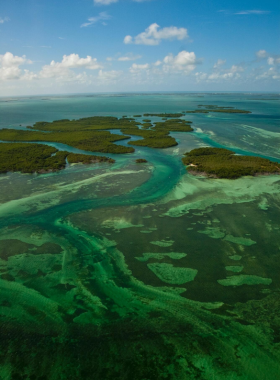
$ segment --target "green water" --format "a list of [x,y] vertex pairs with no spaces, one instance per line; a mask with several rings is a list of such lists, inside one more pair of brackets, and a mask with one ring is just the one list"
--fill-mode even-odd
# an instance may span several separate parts
[[[273,380],[278,378],[280,369],[280,314],[279,310],[280,268],[280,178],[276,176],[245,177],[233,181],[208,179],[189,175],[181,163],[181,154],[194,148],[206,145],[229,147],[240,153],[260,155],[280,161],[279,100],[270,100],[272,96],[260,94],[185,94],[123,95],[0,99],[0,128],[23,128],[37,121],[98,115],[129,116],[151,112],[176,112],[195,109],[198,104],[212,104],[236,107],[252,111],[250,115],[211,115],[189,114],[186,118],[193,121],[194,133],[173,133],[180,145],[164,150],[137,147],[135,154],[115,156],[116,164],[72,165],[58,173],[35,175],[12,173],[0,176],[0,380],[31,379],[116,379],[155,380],[160,379]],[[149,164],[135,165],[135,158],[145,158]]]

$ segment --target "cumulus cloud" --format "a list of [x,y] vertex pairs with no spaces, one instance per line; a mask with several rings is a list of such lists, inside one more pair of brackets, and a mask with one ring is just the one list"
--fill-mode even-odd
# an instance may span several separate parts
[[161,81],[173,75],[188,75],[196,68],[197,64],[201,62],[201,60],[197,59],[194,52],[181,51],[176,55],[171,54],[165,56],[163,60],[157,60],[156,62],[149,64],[139,64],[133,63],[129,70],[134,78],[141,78],[142,83],[147,83],[150,81]]
[[149,69],[150,65],[148,64],[134,64],[136,63],[132,64],[131,69],[130,67],[130,72],[134,74]]
[[236,80],[240,78],[241,76],[240,72],[241,74],[244,70],[244,67],[239,65],[233,65],[228,69],[223,69],[221,66],[223,65],[219,65],[215,67],[212,73],[197,72],[195,75],[197,82],[205,81],[208,82],[219,82],[227,80]]
[[32,61],[27,59],[25,55],[21,56],[23,57],[15,56],[9,52],[8,52],[3,55],[0,55],[0,63],[2,67],[20,66],[21,65],[25,63],[30,64],[32,63]]
[[32,62],[31,60],[27,59],[25,55],[21,56],[16,56],[9,52],[7,52],[3,55],[0,55],[0,80],[6,80],[19,79],[21,75],[22,71],[22,70],[18,67],[25,64],[31,64]]
[[158,24],[154,23],[149,26],[146,30],[135,37],[128,35],[124,38],[124,44],[131,44],[154,45],[158,45],[163,40],[182,40],[188,38],[188,32],[186,28],[178,28],[173,26],[169,27],[161,28]]
[[264,58],[268,55],[267,54],[266,50],[258,50],[260,51],[256,52],[256,56],[259,58]]
[[145,74],[149,76],[155,76],[164,78],[166,76],[174,74],[176,75],[179,74],[187,75],[191,73],[195,69],[197,64],[201,62],[196,56],[194,52],[181,51],[176,55],[170,54],[166,56],[163,60],[159,60],[154,63],[150,64],[138,64],[134,63],[130,68],[130,73],[134,74],[141,75]]
[[96,23],[100,21],[108,20],[112,18],[111,17],[107,12],[100,12],[98,16],[88,18],[88,22],[82,24],[81,27],[87,27]]
[[268,57],[267,63],[270,65],[273,65],[280,64],[280,57]]
[[24,72],[24,73],[20,78],[21,80],[25,80],[30,81],[36,79],[38,79],[38,75],[35,73],[25,69]]
[[188,52],[184,50],[180,52],[175,56],[172,54],[167,55],[163,60],[163,70],[166,72],[174,72],[179,71],[187,73],[189,73],[195,69],[197,64],[201,61],[197,59],[195,53],[193,52]]
[[69,55],[64,55],[62,61],[60,62],[51,61],[50,65],[44,65],[39,75],[43,78],[66,77],[73,75],[69,69],[82,68],[93,70],[102,68],[102,66],[98,63],[96,58],[92,58],[90,55],[85,58],[80,58],[78,54],[71,54]]
[[276,66],[272,67],[260,74],[256,77],[256,80],[268,80],[266,79],[280,80],[280,73]]

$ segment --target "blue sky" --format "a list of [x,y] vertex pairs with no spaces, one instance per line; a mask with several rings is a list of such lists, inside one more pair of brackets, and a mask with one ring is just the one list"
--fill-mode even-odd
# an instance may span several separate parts
[[0,4],[0,96],[65,93],[139,91],[280,91],[280,46],[279,42],[280,30],[280,3],[274,0],[260,1],[237,0],[233,2],[217,0],[210,1],[166,0],[9,0]]

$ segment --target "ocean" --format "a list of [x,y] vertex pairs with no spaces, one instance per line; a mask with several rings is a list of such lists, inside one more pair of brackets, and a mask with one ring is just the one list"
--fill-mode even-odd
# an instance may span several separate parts
[[[111,165],[103,163],[89,165],[73,164],[58,172],[42,174],[9,173],[0,175],[0,379],[9,380],[24,378],[28,380],[94,379],[147,380],[158,379],[275,380],[280,372],[279,334],[280,330],[279,298],[280,242],[280,177],[276,175],[238,178],[234,180],[209,178],[189,174],[180,160],[184,153],[196,148],[208,146],[228,148],[238,154],[258,156],[280,163],[280,94],[242,93],[157,93],[153,94],[115,94],[0,98],[0,128],[24,129],[38,121],[48,121],[96,116],[132,117],[146,113],[172,113],[195,110],[198,105],[214,105],[249,110],[252,114],[228,114],[224,113],[186,114],[183,118],[192,122],[193,132],[172,134],[179,144],[166,150],[136,146],[134,154],[106,155],[117,160]],[[57,149],[79,153],[96,154],[52,142]],[[141,165],[135,163],[136,158],[145,158],[149,163]],[[160,118],[149,117],[154,123]],[[127,145],[127,139],[118,143]],[[135,118],[141,122],[145,116]]]

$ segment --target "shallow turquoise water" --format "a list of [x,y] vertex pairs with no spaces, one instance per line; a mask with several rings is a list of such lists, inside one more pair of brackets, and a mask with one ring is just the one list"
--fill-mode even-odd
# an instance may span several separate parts
[[[4,380],[23,379],[91,379],[94,372],[94,379],[190,379],[275,380],[279,373],[279,348],[280,336],[279,295],[280,243],[279,234],[280,180],[278,176],[248,177],[235,180],[218,180],[189,176],[181,162],[181,154],[196,147],[207,145],[229,147],[238,153],[258,155],[280,161],[279,98],[274,94],[185,94],[123,95],[20,98],[0,101],[0,128],[22,128],[40,120],[50,121],[65,118],[76,118],[96,115],[129,116],[152,112],[178,112],[195,109],[198,104],[230,106],[252,111],[249,115],[187,114],[186,119],[193,121],[194,133],[173,133],[180,145],[164,150],[137,147],[134,154],[111,156],[116,159],[115,165],[72,165],[58,173],[35,175],[12,173],[0,176],[0,321],[1,325],[0,378]],[[135,158],[147,158],[148,164],[136,165]],[[60,149],[79,151],[61,144],[51,144]]]

